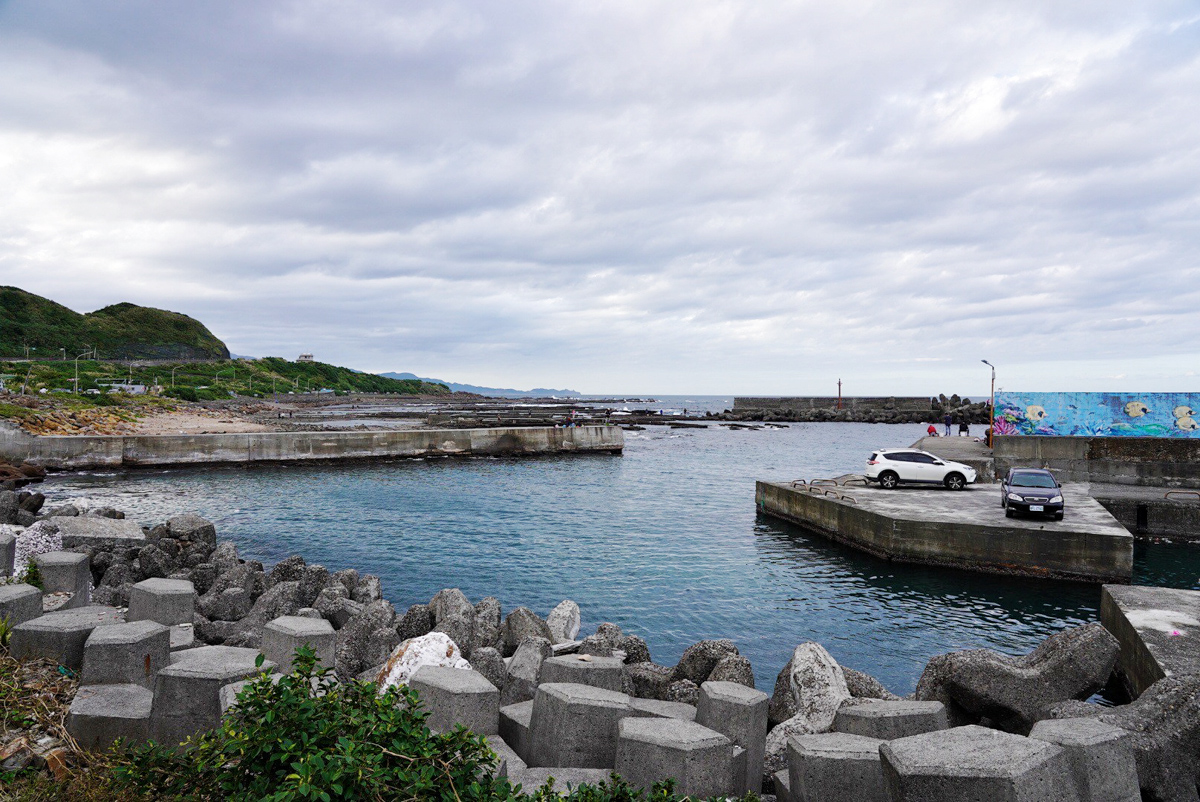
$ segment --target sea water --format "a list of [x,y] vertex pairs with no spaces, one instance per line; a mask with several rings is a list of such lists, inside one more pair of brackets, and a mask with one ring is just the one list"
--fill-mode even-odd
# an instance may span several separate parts
[[[752,662],[759,687],[767,692],[797,643],[818,640],[843,664],[873,674],[896,693],[909,693],[929,657],[957,648],[988,647],[1019,655],[1062,628],[1096,620],[1101,590],[1093,584],[1010,577],[886,562],[755,512],[754,480],[812,479],[862,471],[871,449],[909,446],[924,433],[924,425],[819,423],[755,430],[650,428],[626,434],[625,454],[511,459],[436,459],[295,466],[226,467],[54,476],[46,483],[53,503],[80,496],[120,508],[144,525],[189,509],[216,522],[219,537],[234,540],[242,556],[271,564],[293,553],[333,570],[352,568],[381,576],[385,596],[401,611],[446,587],[459,587],[474,601],[494,594],[506,611],[522,604],[543,615],[564,598],[574,599],[582,609],[585,634],[604,620],[647,639],[654,661],[672,666],[689,644],[704,638],[730,638]],[[1200,575],[1200,546],[1138,545],[1136,582],[1194,588]],[[999,493],[995,485],[982,485],[966,492]]]

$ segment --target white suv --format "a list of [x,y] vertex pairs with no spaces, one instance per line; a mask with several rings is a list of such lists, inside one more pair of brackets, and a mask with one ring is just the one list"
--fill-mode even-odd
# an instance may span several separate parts
[[894,489],[899,483],[940,484],[951,490],[963,490],[967,484],[976,482],[977,475],[974,469],[964,464],[945,460],[927,452],[911,449],[881,449],[871,454],[867,461],[865,476],[868,480],[877,481],[883,489]]

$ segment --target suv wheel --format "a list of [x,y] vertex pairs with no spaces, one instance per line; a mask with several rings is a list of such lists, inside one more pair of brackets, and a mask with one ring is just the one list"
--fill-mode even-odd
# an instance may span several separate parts
[[899,482],[898,474],[893,471],[885,471],[880,474],[878,481],[882,489],[894,489],[898,486]]
[[965,477],[959,473],[951,473],[945,477],[944,481],[945,487],[951,490],[959,491],[964,489],[966,485]]

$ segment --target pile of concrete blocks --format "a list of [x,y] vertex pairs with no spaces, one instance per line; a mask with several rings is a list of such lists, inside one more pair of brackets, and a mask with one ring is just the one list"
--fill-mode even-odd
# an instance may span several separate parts
[[787,743],[788,767],[774,775],[775,792],[780,802],[829,802],[852,799],[868,802],[952,802],[965,799],[1012,800],[1042,800],[1058,802],[1138,802],[1141,798],[1130,732],[1092,718],[1039,721],[1027,737],[975,725],[951,727],[942,703],[904,700],[861,700],[841,706],[832,732],[792,736]]

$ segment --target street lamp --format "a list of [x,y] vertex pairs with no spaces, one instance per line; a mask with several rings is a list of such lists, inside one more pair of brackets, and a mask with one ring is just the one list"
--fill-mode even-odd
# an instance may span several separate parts
[[174,388],[175,386],[175,372],[179,366],[177,365],[172,367],[171,372],[171,387]]
[[91,351],[85,351],[75,357],[75,364],[74,391],[77,396],[78,394],[79,377],[78,372],[78,363],[80,358],[88,355]]
[[989,412],[988,447],[993,448],[995,412],[995,366],[990,363],[985,358],[980,361],[991,368],[991,392]]

